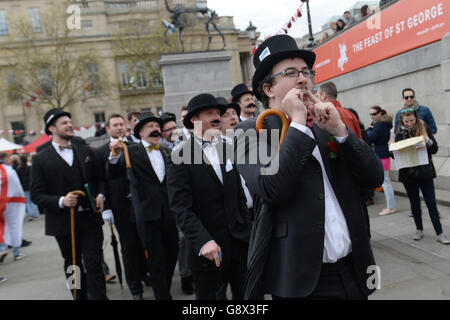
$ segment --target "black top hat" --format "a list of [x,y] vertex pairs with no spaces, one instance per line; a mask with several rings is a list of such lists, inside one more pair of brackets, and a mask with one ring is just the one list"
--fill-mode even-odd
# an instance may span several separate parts
[[163,112],[160,117],[162,125],[161,123],[161,127],[162,126],[167,123],[167,122],[172,121],[176,122],[176,115],[173,113],[167,112]]
[[159,123],[160,127],[162,127],[162,123],[161,119],[156,116],[151,112],[142,112],[138,117],[134,130],[134,135],[139,139],[141,139],[139,132],[146,123],[153,121]]
[[239,104],[237,103],[229,103],[225,98],[221,97],[217,97],[216,99],[218,103],[219,103],[225,106],[226,107],[222,109],[221,116],[226,112],[228,108],[233,108],[235,109],[238,116],[239,117],[240,117],[241,109]]
[[184,116],[183,122],[184,126],[188,129],[193,129],[194,127],[193,123],[190,120],[193,116],[203,110],[211,108],[219,108],[222,115],[222,111],[225,107],[223,104],[219,103],[213,95],[207,93],[203,93],[196,96],[192,98],[189,102],[187,106],[188,113]]
[[237,85],[231,90],[232,100],[233,103],[238,102],[239,98],[244,94],[249,93],[253,95],[254,94],[252,90],[250,90],[246,84],[242,83]]
[[70,113],[58,108],[54,108],[46,112],[45,116],[44,114],[45,130],[46,134],[51,135],[51,132],[49,131],[49,127],[54,124],[57,119],[63,116],[67,116],[71,119],[71,115]]
[[311,51],[299,49],[295,40],[291,37],[287,35],[276,35],[267,39],[258,46],[253,58],[253,63],[256,70],[253,77],[252,86],[256,97],[261,101],[261,97],[257,89],[260,83],[266,75],[270,73],[273,66],[277,63],[284,59],[298,57],[303,59],[311,70],[313,68],[316,57],[315,53]]

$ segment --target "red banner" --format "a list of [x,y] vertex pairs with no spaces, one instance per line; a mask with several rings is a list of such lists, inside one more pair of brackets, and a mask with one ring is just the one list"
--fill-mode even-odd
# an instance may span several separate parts
[[450,16],[450,0],[402,0],[381,11],[374,14],[366,20],[337,36],[314,50],[317,56],[315,66],[315,83],[319,83],[377,62],[439,40],[450,30],[449,24]]

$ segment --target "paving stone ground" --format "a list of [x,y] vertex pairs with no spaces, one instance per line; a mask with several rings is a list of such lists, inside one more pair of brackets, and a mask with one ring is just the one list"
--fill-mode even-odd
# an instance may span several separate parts
[[[383,194],[377,192],[375,196],[375,204],[369,207],[373,250],[377,264],[380,268],[381,288],[369,297],[373,300],[450,299],[450,246],[445,246],[437,242],[427,211],[423,204],[425,238],[417,242],[412,240],[412,235],[415,229],[413,220],[409,215],[410,210],[408,198],[397,196],[397,213],[386,216],[377,215],[384,207],[385,202]],[[0,300],[70,300],[71,296],[65,285],[65,280],[63,272],[63,263],[55,239],[44,235],[44,215],[38,221],[24,222],[24,238],[33,241],[32,245],[22,250],[28,256],[20,261],[14,261],[10,250],[4,262],[0,266],[0,276],[7,277],[7,281],[0,285]],[[107,296],[113,300],[130,300],[131,296],[125,284],[122,291],[120,285],[116,283],[107,285]],[[114,273],[114,263],[112,250],[110,244],[110,230],[105,226],[104,231],[105,238],[104,245],[105,260]],[[173,298],[179,300],[195,299],[193,295],[184,295],[181,291],[178,271],[177,269],[173,279],[172,292]],[[439,205],[440,214],[444,232],[450,235],[450,206]],[[154,299],[151,288],[145,288],[144,299]]]

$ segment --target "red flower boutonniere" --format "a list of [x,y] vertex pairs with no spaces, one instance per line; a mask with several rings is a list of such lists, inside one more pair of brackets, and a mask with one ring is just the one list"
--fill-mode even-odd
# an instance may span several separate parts
[[339,145],[336,143],[335,138],[330,135],[330,141],[328,144],[329,150],[330,148],[329,158],[332,159],[336,158],[338,157]]

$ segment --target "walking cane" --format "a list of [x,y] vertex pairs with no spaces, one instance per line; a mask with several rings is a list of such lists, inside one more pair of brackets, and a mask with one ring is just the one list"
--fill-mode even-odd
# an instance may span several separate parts
[[[127,170],[131,168],[131,163],[130,161],[128,149],[126,144],[122,142],[121,144],[123,149],[125,162]],[[148,251],[146,250],[144,250],[146,260],[148,261],[149,257]],[[113,151],[115,150],[111,150],[112,156],[117,156],[117,154]]]
[[[71,234],[72,254],[72,264],[74,268],[73,269],[74,283],[73,290],[74,300],[76,300],[77,277],[76,272],[76,260],[75,239],[75,207],[70,207],[71,227]],[[85,192],[78,190],[74,191],[71,192],[73,193],[81,196],[85,196]]]
[[277,109],[268,109],[264,111],[258,116],[256,123],[256,129],[260,134],[263,128],[263,122],[266,117],[270,115],[275,115],[279,117],[281,119],[282,123],[282,129],[279,142],[278,151],[279,153],[281,144],[282,143],[287,132],[289,125],[289,121],[286,116],[283,112]]

